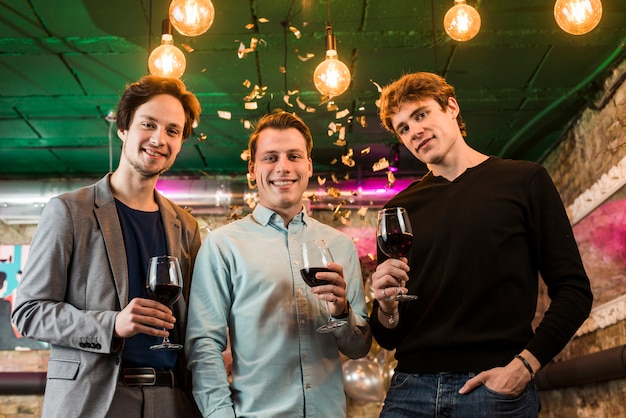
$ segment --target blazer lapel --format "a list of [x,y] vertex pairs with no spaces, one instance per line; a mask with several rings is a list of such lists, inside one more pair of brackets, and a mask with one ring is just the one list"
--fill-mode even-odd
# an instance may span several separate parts
[[121,228],[114,199],[110,187],[109,181],[110,173],[95,184],[94,206],[95,205],[94,213],[100,227],[105,243],[109,265],[111,269],[117,292],[120,308],[122,309],[128,304],[128,276],[126,255]]

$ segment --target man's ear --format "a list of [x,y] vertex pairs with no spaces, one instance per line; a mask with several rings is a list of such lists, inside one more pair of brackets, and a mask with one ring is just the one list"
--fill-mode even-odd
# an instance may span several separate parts
[[126,138],[127,130],[117,129],[117,136],[124,142]]

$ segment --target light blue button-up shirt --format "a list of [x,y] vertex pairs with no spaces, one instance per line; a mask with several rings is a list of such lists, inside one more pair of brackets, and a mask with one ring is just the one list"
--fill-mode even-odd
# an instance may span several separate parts
[[[286,227],[278,214],[258,204],[251,215],[212,231],[204,241],[196,259],[191,291],[185,347],[189,366],[193,375],[193,394],[204,417],[342,417],[347,414],[339,352],[351,358],[363,357],[369,351],[371,340],[359,261],[354,244],[348,236],[310,217],[303,210]],[[336,262],[342,265],[352,311],[348,319],[349,325],[325,334],[316,332],[316,328],[327,320],[325,308],[301,278],[299,262],[299,244],[314,239],[325,240]],[[222,357],[230,333],[233,360],[232,380],[229,384]]]

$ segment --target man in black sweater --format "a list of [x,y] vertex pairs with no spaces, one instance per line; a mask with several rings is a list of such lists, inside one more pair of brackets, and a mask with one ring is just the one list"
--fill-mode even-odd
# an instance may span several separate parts
[[[406,207],[413,228],[414,240],[407,258],[388,259],[379,251],[379,264],[372,278],[375,300],[370,320],[374,337],[383,348],[396,350],[397,367],[380,417],[453,416],[472,417],[537,417],[541,402],[533,383],[534,374],[563,349],[590,312],[593,296],[562,201],[547,171],[539,164],[487,156],[471,148],[465,141],[466,134],[454,88],[439,76],[429,73],[412,73],[405,76],[382,89],[380,115],[383,125],[396,136],[416,158],[427,165],[429,172],[390,200],[385,207]],[[536,330],[530,326],[536,312],[539,274],[547,286],[551,304]],[[397,302],[389,299],[400,292],[419,295],[416,301]]]

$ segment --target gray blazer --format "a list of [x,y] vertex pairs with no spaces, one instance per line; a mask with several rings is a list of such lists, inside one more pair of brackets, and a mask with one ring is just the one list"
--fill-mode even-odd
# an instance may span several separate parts
[[[52,198],[45,208],[33,238],[23,275],[17,290],[12,319],[17,328],[24,336],[49,343],[51,348],[42,417],[104,417],[109,409],[116,387],[120,368],[123,339],[113,337],[116,314],[128,304],[128,276],[125,246],[108,175],[93,185]],[[176,327],[170,334],[173,341],[184,342],[188,298],[194,262],[201,242],[199,227],[193,216],[156,192],[156,198],[165,228],[168,253],[179,258],[184,279],[183,296],[175,305]],[[186,383],[191,382],[181,350],[178,368]]]

